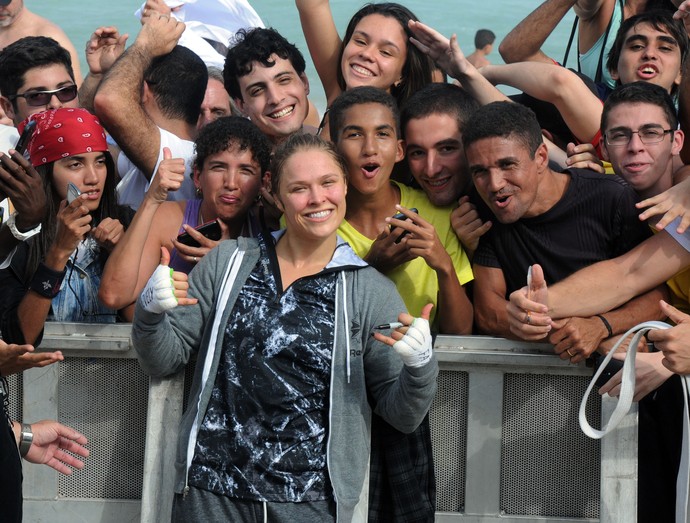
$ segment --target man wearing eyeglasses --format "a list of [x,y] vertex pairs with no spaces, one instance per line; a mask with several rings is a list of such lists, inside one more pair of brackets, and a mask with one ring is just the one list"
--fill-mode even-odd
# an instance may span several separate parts
[[678,129],[678,119],[673,101],[667,91],[661,87],[645,82],[637,82],[621,86],[611,93],[604,105],[602,115],[602,130],[601,149],[606,160],[610,161],[615,173],[627,181],[635,190],[642,199],[650,198],[672,187],[674,183],[673,174],[674,160],[679,154],[684,142],[684,132]]

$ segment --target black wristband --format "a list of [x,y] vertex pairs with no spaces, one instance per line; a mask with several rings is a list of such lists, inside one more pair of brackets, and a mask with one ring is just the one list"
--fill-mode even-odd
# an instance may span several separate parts
[[38,266],[30,282],[29,287],[31,290],[44,297],[50,299],[54,298],[59,293],[63,279],[66,273],[66,268],[59,272],[47,267],[42,261]]
[[603,315],[597,314],[598,315],[594,315],[599,318],[602,322],[607,330],[608,334],[607,339],[612,337],[614,333],[610,324]]

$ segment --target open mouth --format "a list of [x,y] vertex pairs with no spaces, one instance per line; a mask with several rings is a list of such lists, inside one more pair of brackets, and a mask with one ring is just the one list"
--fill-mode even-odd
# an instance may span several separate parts
[[658,69],[654,66],[648,64],[643,66],[638,69],[638,75],[642,78],[651,78],[655,76],[659,73]]
[[283,118],[290,115],[294,110],[295,105],[292,105],[280,110],[269,114],[268,117],[272,119],[278,119]]
[[373,178],[377,173],[380,167],[380,165],[376,163],[372,162],[368,162],[370,163],[364,164],[361,168],[361,169],[365,177],[369,178]]
[[499,195],[501,196],[496,196],[494,199],[495,204],[500,208],[503,208],[507,206],[511,197],[511,195]]
[[361,66],[356,64],[352,64],[351,67],[354,72],[362,76],[372,77],[376,75],[370,70]]

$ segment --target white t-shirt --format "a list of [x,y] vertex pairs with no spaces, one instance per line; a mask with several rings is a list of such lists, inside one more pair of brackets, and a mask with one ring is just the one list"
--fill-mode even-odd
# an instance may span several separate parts
[[[195,198],[195,190],[191,176],[194,153],[194,142],[182,139],[165,130],[159,128],[160,134],[160,147],[159,156],[154,171],[154,177],[163,158],[163,148],[168,147],[172,153],[172,158],[185,158],[185,178],[180,190],[168,193],[168,200],[186,200]],[[138,167],[128,159],[124,153],[119,153],[117,164],[121,179],[117,186],[118,204],[127,205],[136,211],[143,200],[145,194],[151,184]]]
[[[18,130],[14,127],[0,124],[0,150],[6,153],[15,146],[19,138]],[[0,211],[2,218],[0,221],[1,224],[6,220],[9,215],[9,203],[7,199],[3,199],[0,203]],[[13,255],[16,250],[16,247],[0,264],[0,270],[8,267],[11,261]]]

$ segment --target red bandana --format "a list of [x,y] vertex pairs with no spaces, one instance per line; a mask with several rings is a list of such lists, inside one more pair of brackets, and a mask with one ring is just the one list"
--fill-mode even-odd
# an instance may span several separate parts
[[33,114],[17,127],[20,133],[29,120],[36,120],[36,127],[28,146],[31,164],[35,166],[53,162],[60,159],[84,153],[108,151],[105,132],[95,116],[84,109],[78,108],[60,108]]

